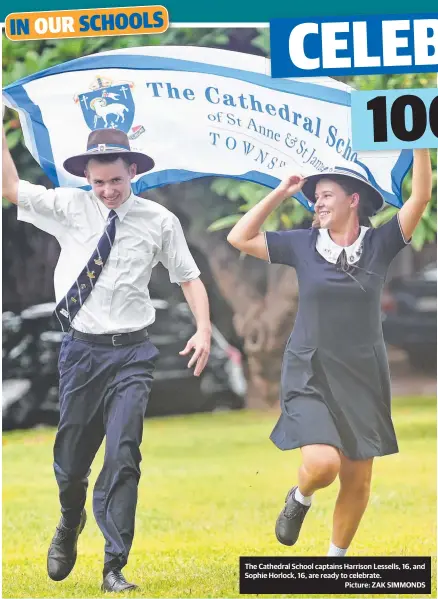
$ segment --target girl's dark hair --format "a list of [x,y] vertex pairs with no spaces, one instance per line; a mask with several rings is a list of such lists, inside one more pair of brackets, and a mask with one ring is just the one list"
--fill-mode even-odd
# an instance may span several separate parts
[[[372,203],[368,201],[366,196],[367,194],[365,189],[359,182],[352,178],[349,178],[337,175],[330,175],[323,178],[333,181],[339,185],[347,195],[351,195],[354,193],[359,193],[359,206],[358,208],[359,226],[373,227],[370,218],[374,213],[374,209]],[[318,215],[315,213],[312,224],[312,228],[320,228]]]

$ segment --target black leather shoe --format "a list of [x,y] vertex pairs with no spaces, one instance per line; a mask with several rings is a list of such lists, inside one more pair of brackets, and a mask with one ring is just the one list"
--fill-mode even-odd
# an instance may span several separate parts
[[105,592],[125,592],[137,589],[139,588],[134,584],[127,582],[122,573],[120,569],[114,568],[107,573],[104,577],[102,586],[101,590]]
[[85,525],[86,521],[86,513],[84,508],[82,513],[80,522],[78,526],[74,528],[67,528],[63,523],[62,517],[56,530],[48,551],[47,564],[47,569],[49,577],[53,580],[60,581],[66,578],[72,570],[75,564],[77,556],[77,540]]
[[285,507],[280,514],[277,520],[275,528],[276,536],[279,542],[285,545],[292,546],[297,542],[302,524],[306,514],[310,507],[302,504],[295,499],[295,491],[298,486],[294,486],[288,493],[286,497]]

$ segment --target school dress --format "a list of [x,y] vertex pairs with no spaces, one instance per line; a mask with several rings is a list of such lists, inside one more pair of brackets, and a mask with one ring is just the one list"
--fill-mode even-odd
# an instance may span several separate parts
[[343,248],[332,241],[327,230],[309,229],[265,233],[270,263],[293,266],[296,270],[299,286],[299,306],[293,330],[287,343],[283,359],[281,379],[281,415],[270,437],[276,446],[284,451],[312,444],[327,444],[337,448],[350,459],[357,460],[397,453],[398,447],[391,416],[391,401],[389,369],[381,322],[381,295],[389,265],[400,250],[408,243],[404,238],[397,215],[378,229],[362,227],[358,239],[352,246]]

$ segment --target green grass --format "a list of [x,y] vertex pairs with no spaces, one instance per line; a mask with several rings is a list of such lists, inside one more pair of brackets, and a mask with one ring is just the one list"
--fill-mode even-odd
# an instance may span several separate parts
[[[240,555],[277,556],[314,556],[326,554],[330,536],[332,511],[338,484],[318,493],[305,523],[299,543],[293,548],[282,547],[276,540],[273,529],[287,490],[294,482],[300,452],[279,452],[267,438],[277,418],[274,412],[223,412],[146,421],[142,450],[143,458],[135,538],[128,566],[124,570],[126,577],[140,585],[141,590],[130,597],[238,597],[238,564]],[[46,575],[46,551],[59,517],[57,489],[52,469],[53,428],[3,434],[3,597],[102,597],[100,589],[103,552],[103,539],[92,516],[91,493],[88,498],[89,521],[79,540],[79,555],[75,569],[65,581],[55,584]],[[400,398],[393,402],[393,413],[400,446],[400,454],[376,460],[371,501],[350,551],[350,556],[417,556],[436,555],[436,402],[434,398]],[[90,481],[92,486],[102,462],[102,450],[96,459]]]

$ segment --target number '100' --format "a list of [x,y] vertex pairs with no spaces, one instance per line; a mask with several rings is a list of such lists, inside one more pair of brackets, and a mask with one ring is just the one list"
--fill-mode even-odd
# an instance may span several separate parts
[[[434,98],[430,105],[428,114],[427,109],[422,99],[417,96],[407,94],[397,98],[393,103],[390,111],[391,129],[395,136],[402,141],[411,142],[419,140],[426,131],[429,119],[429,125],[434,136],[438,138],[438,96]],[[367,102],[367,109],[373,111],[373,124],[374,142],[388,142],[387,119],[387,100],[386,96],[378,96]],[[412,125],[409,129],[406,122],[406,108],[410,106],[412,113]]]

